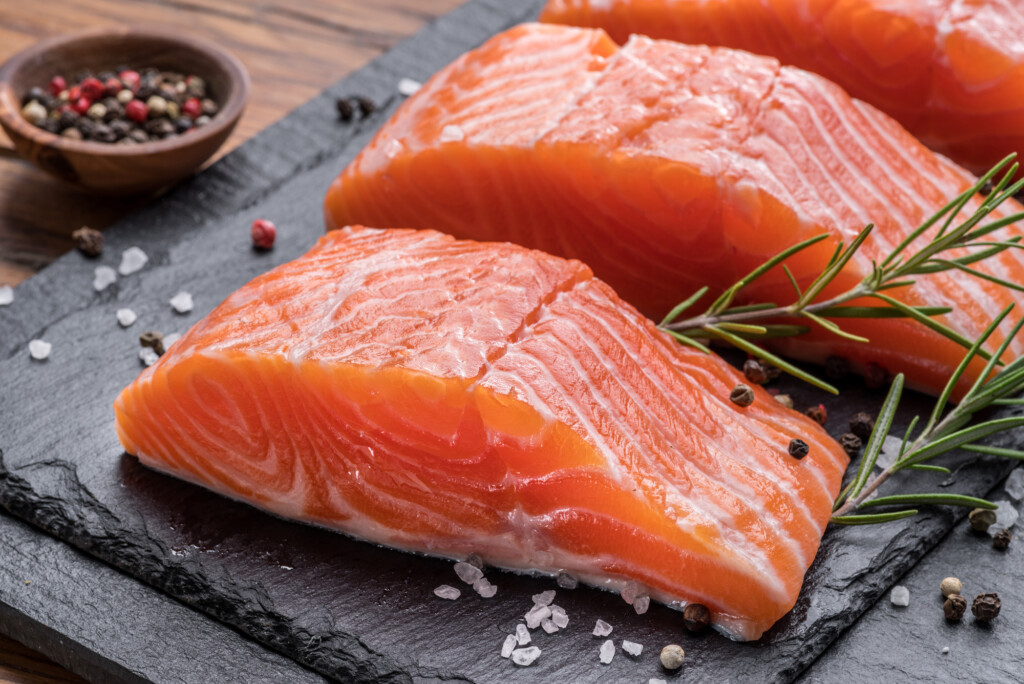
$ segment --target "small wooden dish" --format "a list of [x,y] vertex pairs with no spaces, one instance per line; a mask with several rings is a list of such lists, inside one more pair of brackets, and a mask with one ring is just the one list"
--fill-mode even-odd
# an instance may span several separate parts
[[[242,113],[248,96],[249,76],[239,60],[211,42],[150,28],[128,27],[89,32],[41,41],[11,58],[0,69],[0,123],[12,140],[20,156],[55,176],[105,194],[123,195],[148,193],[173,184],[191,174],[213,155],[231,133]],[[140,69],[150,67],[196,75],[204,79],[220,110],[205,126],[159,141],[128,145],[73,140],[48,132],[29,123],[21,116],[22,99],[32,86],[46,87],[53,75],[60,74],[71,80],[72,75],[83,70],[99,71],[112,69],[121,64]]]

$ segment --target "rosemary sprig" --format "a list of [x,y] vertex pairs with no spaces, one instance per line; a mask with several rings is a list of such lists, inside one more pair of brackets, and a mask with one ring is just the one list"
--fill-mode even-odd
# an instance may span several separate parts
[[[866,338],[848,332],[832,319],[909,317],[989,361],[993,356],[935,318],[951,311],[948,307],[913,307],[890,296],[884,291],[913,284],[916,277],[954,269],[1019,291],[1024,287],[969,267],[1008,249],[1024,249],[1019,237],[990,242],[981,239],[1010,223],[1024,220],[1024,211],[981,225],[983,220],[1024,186],[1024,179],[1011,184],[1019,165],[1013,162],[974,212],[958,223],[954,221],[970,200],[1017,156],[1012,153],[979,179],[976,184],[957,196],[911,233],[881,263],[873,262],[871,272],[856,286],[840,294],[818,302],[818,297],[839,275],[868,238],[874,226],[867,225],[848,246],[840,242],[820,275],[803,289],[784,261],[830,237],[824,233],[792,246],[758,267],[723,293],[700,315],[680,320],[681,316],[709,292],[705,286],[674,308],[659,325],[680,342],[705,352],[709,350],[699,339],[720,339],[778,366],[782,370],[836,395],[837,388],[769,352],[753,340],[801,334],[807,326],[768,324],[764,321],[779,317],[804,319],[846,339],[867,342]],[[795,290],[795,301],[785,307],[770,303],[736,306],[732,304],[743,289],[780,265]],[[911,246],[931,229],[933,233],[925,245],[912,251]],[[848,303],[867,298],[876,300],[880,306],[855,306]],[[946,252],[957,249],[977,250],[952,258]]]
[[[920,421],[915,417],[902,441],[900,453],[895,461],[874,477],[870,477],[883,442],[890,429],[903,390],[903,375],[897,376],[883,405],[855,476],[837,498],[831,523],[846,525],[887,522],[914,515],[919,505],[953,505],[992,509],[996,506],[985,500],[973,497],[940,493],[915,493],[869,498],[890,476],[904,469],[946,471],[940,466],[926,465],[927,461],[957,448],[979,453],[1020,460],[1024,460],[1024,451],[981,445],[976,442],[995,433],[1024,426],[1024,417],[996,418],[969,425],[977,414],[992,406],[1011,405],[1020,402],[1015,397],[1024,391],[1024,356],[995,371],[997,362],[1024,325],[1024,319],[1018,321],[994,354],[990,355],[985,369],[958,405],[946,411],[950,396],[971,362],[981,356],[981,349],[1013,308],[1011,304],[999,314],[973,344],[947,383],[927,421],[915,438],[912,433]],[[862,509],[881,506],[897,509],[884,513],[857,513]]]

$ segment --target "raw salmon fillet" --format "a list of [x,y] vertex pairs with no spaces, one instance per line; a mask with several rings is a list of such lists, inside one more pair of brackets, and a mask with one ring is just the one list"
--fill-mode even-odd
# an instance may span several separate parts
[[[819,76],[746,52],[634,37],[620,50],[603,31],[532,23],[513,28],[447,66],[411,97],[331,186],[324,205],[328,228],[355,223],[397,227],[432,227],[462,238],[511,241],[585,262],[622,297],[656,320],[704,285],[720,292],[786,247],[825,232],[833,236],[787,264],[803,286],[819,275],[839,238],[849,243],[869,222],[877,226],[871,238],[826,295],[848,290],[870,272],[872,259],[883,260],[905,236],[950,199],[976,183],[973,176],[922,146],[893,120]],[[914,386],[937,393],[963,356],[963,348],[909,319],[844,321],[842,326],[871,340],[870,346],[819,331],[785,342],[782,352],[821,363],[831,354],[846,357],[858,368],[874,362],[893,373],[903,371]],[[998,286],[955,271],[920,278],[917,285],[889,291],[907,304],[954,307],[944,322],[967,337],[976,338],[1005,306],[1023,298]],[[749,299],[787,304],[796,298],[784,273],[778,268],[748,291]],[[979,265],[978,269],[1024,283],[1024,262],[1019,250],[1010,250]],[[992,235],[1003,238],[1024,233],[1017,223]],[[991,342],[997,345],[1012,323],[1012,315]],[[1024,352],[1024,343],[1013,343],[1012,354]],[[1010,200],[1007,211],[1023,210]],[[964,382],[982,369],[977,363]]]
[[[621,300],[584,265],[513,245],[460,241],[433,231],[355,229],[331,232],[304,256],[257,278],[229,297],[123,391],[115,403],[117,432],[125,449],[148,465],[286,517],[318,524],[399,549],[457,558],[476,552],[492,565],[519,570],[566,571],[592,584],[618,591],[631,580],[665,603],[703,602],[713,611],[715,624],[739,639],[755,639],[792,607],[829,517],[848,458],[815,422],[782,406],[758,387],[753,405],[742,409],[727,398],[742,376],[719,358],[682,348]],[[810,444],[809,456],[797,461],[786,451],[793,437]]]
[[853,96],[862,99],[896,119],[928,146],[980,175],[1011,152],[1024,153],[1024,5],[1018,0],[631,0],[551,0],[541,14],[541,21],[602,28],[620,43],[637,34],[695,44],[719,45],[772,56],[785,64],[794,65],[829,78]]

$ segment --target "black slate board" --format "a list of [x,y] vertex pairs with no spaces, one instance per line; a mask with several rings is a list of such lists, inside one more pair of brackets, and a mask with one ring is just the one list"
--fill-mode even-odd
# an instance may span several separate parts
[[252,684],[324,684],[323,677],[267,649],[153,589],[0,512],[0,630],[83,677],[99,683],[131,682],[242,681]]
[[[680,641],[689,653],[684,675],[691,679],[791,681],[952,526],[960,512],[938,511],[880,529],[830,530],[795,610],[757,644],[738,644],[713,635],[682,637],[678,614],[658,606],[639,618],[616,596],[587,589],[560,593],[557,602],[568,610],[572,624],[562,633],[535,637],[544,654],[535,666],[520,671],[497,655],[502,641],[530,605],[530,595],[553,585],[550,580],[491,573],[500,592],[488,601],[472,595],[450,603],[432,597],[434,586],[455,581],[449,563],[391,552],[321,530],[282,521],[146,469],[121,452],[112,430],[111,401],[138,372],[136,336],[143,330],[182,331],[251,277],[304,252],[322,232],[321,201],[325,188],[396,106],[395,84],[403,76],[421,79],[494,33],[535,13],[541,1],[474,0],[318,97],[175,192],[108,231],[105,262],[114,265],[121,250],[137,243],[151,256],[149,266],[98,295],[89,290],[94,263],[72,253],[18,288],[16,302],[0,316],[0,503],[14,513],[325,674],[342,680],[589,681],[666,676],[657,665],[657,651],[666,643]],[[609,667],[600,666],[591,629],[597,617],[613,623],[616,639],[629,638],[647,647],[636,661],[620,653]],[[388,106],[371,118],[346,126],[334,121],[333,96],[365,93]],[[979,494],[988,491],[1007,470],[976,459],[958,471],[950,491]],[[854,411],[878,405],[881,396],[850,386],[842,401],[829,402],[836,434]],[[248,248],[248,223],[261,216],[279,225],[279,241],[272,253],[258,256]],[[173,314],[166,301],[181,288],[195,295],[197,309],[186,317]],[[25,345],[36,336],[55,343],[50,361],[30,362]],[[141,316],[129,330],[118,329],[113,312],[127,305]],[[799,401],[810,404],[818,398],[804,392]]]

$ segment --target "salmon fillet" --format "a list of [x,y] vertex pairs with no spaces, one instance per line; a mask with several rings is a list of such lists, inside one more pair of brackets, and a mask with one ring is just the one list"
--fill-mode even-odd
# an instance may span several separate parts
[[[330,187],[324,204],[328,228],[354,223],[435,228],[462,238],[511,241],[585,262],[622,297],[656,320],[705,284],[716,294],[786,247],[825,232],[833,237],[786,263],[803,286],[820,273],[839,239],[848,243],[870,222],[875,233],[824,296],[848,290],[870,272],[872,259],[883,260],[905,236],[950,199],[976,183],[972,175],[922,146],[893,120],[819,76],[746,52],[634,37],[620,49],[603,31],[530,23],[509,30],[447,66],[410,98]],[[892,372],[905,372],[911,385],[937,393],[964,355],[962,347],[908,319],[842,321],[843,327],[872,340],[870,346],[817,330],[781,344],[782,352],[821,363],[830,355],[846,357],[857,369],[873,362]],[[908,304],[954,307],[942,321],[970,339],[979,336],[998,312],[1022,297],[995,284],[953,271],[919,278],[917,285],[888,292]],[[788,304],[796,298],[784,273],[778,268],[747,291],[747,300]],[[979,265],[980,270],[1022,283],[1024,266],[1019,250],[1010,250]],[[1002,239],[1023,234],[1017,223],[992,235]],[[990,341],[994,349],[1013,323],[1013,315]],[[964,377],[964,387],[982,370],[979,362]],[[1006,211],[1022,211],[1020,204],[1009,200]],[[1024,343],[1014,342],[1012,354],[1024,352]]]
[[980,175],[1011,152],[1024,153],[1024,6],[1017,0],[918,0],[907,2],[883,0],[550,0],[541,15],[541,21],[604,28],[617,42],[625,42],[631,34],[748,50],[818,73],[896,119],[925,144]]
[[[309,253],[250,282],[223,302],[121,393],[115,404],[117,432],[125,449],[145,464],[283,516],[316,524],[399,549],[459,559],[476,552],[495,567],[550,573],[566,571],[594,585],[615,590],[635,581],[653,598],[677,606],[697,600],[711,608],[716,626],[739,639],[756,639],[793,606],[830,515],[848,457],[814,421],[783,407],[759,387],[753,405],[742,409],[727,398],[742,376],[719,358],[682,348],[621,300],[584,265],[512,245],[458,241],[435,231],[351,229],[329,233]],[[809,443],[809,455],[798,461],[786,451],[793,437]]]

